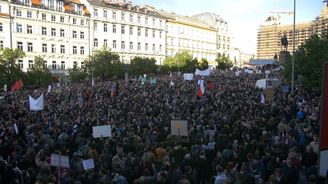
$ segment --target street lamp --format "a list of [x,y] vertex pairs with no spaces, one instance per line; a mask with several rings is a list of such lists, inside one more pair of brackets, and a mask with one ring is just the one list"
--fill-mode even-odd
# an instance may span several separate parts
[[294,0],[294,7],[293,22],[293,31],[292,46],[292,55],[293,53],[292,60],[292,71],[291,92],[293,95],[294,91],[294,83],[295,67],[295,27],[296,11],[296,0]]

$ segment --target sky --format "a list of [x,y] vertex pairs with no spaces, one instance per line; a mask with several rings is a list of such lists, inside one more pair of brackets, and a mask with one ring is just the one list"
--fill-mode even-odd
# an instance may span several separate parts
[[[294,4],[294,0],[132,0],[133,3],[137,5],[151,5],[158,9],[162,9],[169,12],[174,12],[181,15],[187,15],[189,16],[205,12],[211,12],[219,15],[228,22],[229,28],[232,34],[232,46],[240,49],[244,52],[250,54],[256,54],[256,49],[257,31],[261,23],[263,23],[268,16],[278,14],[271,13],[272,11],[281,12],[293,11]],[[296,0],[296,23],[310,21],[315,19],[315,17],[319,16],[321,10],[324,4],[323,4],[322,0]],[[293,15],[281,14],[281,19],[282,23],[289,24],[293,24]]]

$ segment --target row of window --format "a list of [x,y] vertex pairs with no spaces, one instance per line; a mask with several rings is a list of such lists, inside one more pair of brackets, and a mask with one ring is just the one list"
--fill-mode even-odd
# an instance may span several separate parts
[[[57,65],[57,61],[52,61],[52,62],[49,68],[54,69],[66,69],[66,62],[64,61],[60,61]],[[32,60],[28,60],[28,68],[31,69],[34,67],[34,61]],[[18,65],[22,70],[24,67],[24,65],[23,60],[18,60]],[[77,66],[77,61],[74,61],[73,64],[73,66]],[[83,67],[84,63],[85,62],[81,62],[81,67]],[[45,63],[47,63],[46,61]],[[59,64],[60,62],[60,66]]]
[[[31,42],[27,42],[27,51],[29,52],[33,52],[33,43]],[[47,53],[48,51],[48,44],[44,43],[42,45],[42,51],[43,53]],[[51,44],[50,46],[51,50],[51,53],[56,53],[56,44]],[[80,46],[79,54],[83,55],[85,54],[85,50],[84,46]],[[21,50],[23,50],[23,42],[17,42],[17,48]],[[65,54],[65,45],[60,45],[60,52],[61,54]],[[73,46],[73,54],[78,54],[78,48],[77,46]]]
[[[120,19],[118,19],[117,12],[113,11],[111,15],[113,21],[114,20],[119,20],[124,22],[127,21],[127,17],[129,17],[129,19],[128,19],[130,23],[134,23],[136,20],[137,18],[137,22],[135,22],[140,24],[143,23],[147,25],[149,24],[149,19],[148,17],[144,17],[144,21],[142,21],[142,18],[139,14],[136,18],[134,14],[130,14],[127,16],[126,17],[126,13],[122,12],[120,14]],[[109,18],[109,11],[107,10],[103,10],[102,18],[107,19]],[[94,17],[99,17],[99,14],[98,9],[95,8],[94,11]],[[156,19],[154,18],[152,18],[152,25],[155,26],[156,24]],[[162,26],[163,21],[161,20],[159,20],[159,26]]]
[[[112,44],[112,48],[115,49],[117,48],[117,41],[115,40],[113,40]],[[126,49],[126,43],[125,41],[121,41],[121,49]],[[134,49],[134,44],[133,42],[129,42],[129,49],[132,50]],[[95,38],[94,41],[94,46],[97,47],[99,46],[98,39]],[[103,44],[103,46],[108,47],[108,40],[106,39],[104,39]],[[141,49],[141,44],[139,41],[137,44],[137,50],[140,51]],[[145,43],[145,51],[148,51],[149,49],[149,44],[147,43]],[[156,51],[156,45],[154,44],[152,44],[152,51]],[[161,52],[162,50],[162,46],[161,43],[159,46],[159,50],[157,51]]]

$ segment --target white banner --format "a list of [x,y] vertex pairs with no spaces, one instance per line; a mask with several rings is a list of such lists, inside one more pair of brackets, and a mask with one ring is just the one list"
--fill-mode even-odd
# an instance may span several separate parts
[[111,128],[111,126],[110,125],[107,125],[103,126],[94,126],[93,129],[93,136],[94,138],[107,137],[112,137]]
[[30,110],[33,111],[39,111],[44,109],[44,95],[42,94],[39,98],[35,99],[33,99],[29,94],[29,102]]
[[193,80],[193,74],[191,73],[184,73],[183,77],[184,75],[184,80]]
[[209,68],[205,70],[200,70],[196,69],[195,75],[198,76],[196,75],[205,76],[209,76],[210,74],[210,68]]
[[171,135],[186,136],[188,136],[188,126],[187,121],[177,120],[172,120],[171,123]]
[[83,160],[83,164],[84,170],[94,169],[93,168],[95,167],[94,163],[94,159],[89,159],[87,160]]
[[65,156],[57,154],[51,154],[51,160],[50,165],[53,166],[67,168],[69,168],[69,157],[67,156]]

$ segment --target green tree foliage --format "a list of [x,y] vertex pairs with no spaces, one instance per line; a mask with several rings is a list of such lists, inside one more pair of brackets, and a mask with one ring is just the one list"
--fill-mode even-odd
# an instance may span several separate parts
[[34,64],[32,68],[26,73],[27,77],[27,80],[28,84],[33,85],[41,86],[45,86],[52,82],[53,80],[53,78],[49,70],[46,65],[46,61],[40,56],[36,56],[34,59]]
[[72,69],[69,69],[69,80],[75,82],[83,81],[85,78],[86,80],[87,74],[85,66],[84,68],[80,68],[75,65],[74,65]]
[[103,49],[95,51],[95,52],[86,62],[86,70],[89,75],[93,73],[94,77],[101,77],[103,80],[108,77],[119,76],[123,76],[124,74],[123,66],[120,60],[120,58],[118,54],[112,52],[106,48],[103,48]]
[[133,74],[137,75],[144,74],[156,73],[157,68],[156,64],[156,60],[154,58],[150,58],[134,57],[131,61],[130,68]]
[[227,57],[223,55],[223,56],[218,57],[216,60],[217,64],[218,62],[217,69],[221,70],[225,70],[231,68],[233,65],[230,59]]
[[202,58],[201,62],[199,62],[197,68],[201,70],[203,70],[207,69],[209,64],[207,60],[208,59]]
[[[324,34],[320,37],[316,35],[311,36],[308,40],[297,49],[295,53],[295,78],[297,82],[305,87],[310,88],[320,88],[322,79],[323,65],[324,62],[328,62],[328,34],[327,29]],[[283,75],[286,80],[290,82],[291,80],[292,67],[291,58],[289,58],[284,65],[285,68],[283,72]]]
[[194,73],[196,70],[198,63],[198,62],[197,58],[195,58],[191,60],[187,60],[186,63],[186,64],[183,69],[185,71],[183,72],[190,73]]
[[25,53],[22,50],[18,49],[14,49],[5,48],[2,52],[0,56],[0,81],[1,85],[6,84],[8,85],[8,87],[13,84],[16,80],[25,78],[25,74],[24,73],[19,67],[16,63],[17,59],[25,57]]
[[[192,70],[194,62],[195,62],[192,57],[193,56],[186,51],[182,51],[184,52],[178,53],[173,57],[168,57],[164,60],[164,64],[165,66],[169,66],[170,69],[174,71],[175,70]],[[189,65],[191,66],[186,66]]]

